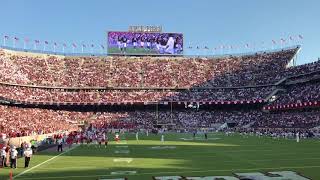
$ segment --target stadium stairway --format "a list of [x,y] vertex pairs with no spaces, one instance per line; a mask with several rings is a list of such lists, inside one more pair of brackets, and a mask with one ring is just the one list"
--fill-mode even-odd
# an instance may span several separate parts
[[217,132],[218,131],[222,130],[228,127],[227,123],[225,123],[221,125],[217,128]]
[[277,88],[273,90],[264,100],[267,102],[269,102],[269,100],[270,100],[274,101],[275,99],[274,100],[272,99],[274,95],[275,95],[280,92],[286,92],[286,89],[281,88]]
[[242,126],[242,128],[249,128],[257,121],[252,121],[254,122],[251,122],[247,124]]

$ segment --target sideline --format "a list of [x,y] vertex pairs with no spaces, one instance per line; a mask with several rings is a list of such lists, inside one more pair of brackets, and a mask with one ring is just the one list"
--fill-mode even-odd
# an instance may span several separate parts
[[[268,170],[272,170],[291,169],[305,169],[320,168],[320,166],[284,166],[282,167],[275,167],[249,168],[229,169],[224,169],[218,170],[220,169],[210,170],[204,170],[184,171],[176,171],[156,172],[151,172],[141,173],[131,174],[127,174],[127,176],[133,176],[146,175],[150,175],[150,177],[153,175],[169,174],[173,174],[177,175],[177,174],[181,175],[183,173],[197,173],[216,172],[225,172],[232,171],[230,172],[241,171],[251,171]],[[87,175],[79,176],[74,175],[66,176],[55,176],[37,177],[25,178],[21,178],[21,180],[25,180],[42,179],[58,179],[77,178],[82,178],[87,177],[85,178],[96,177],[105,177],[116,176],[111,174],[109,175],[103,174],[99,175],[98,174],[94,175]]]
[[20,173],[14,176],[13,175],[13,179],[14,179],[21,176],[30,171],[50,161],[57,158],[62,155],[63,155],[68,152],[69,152],[74,149],[78,147],[80,145],[77,145],[73,147],[53,157],[35,166]]

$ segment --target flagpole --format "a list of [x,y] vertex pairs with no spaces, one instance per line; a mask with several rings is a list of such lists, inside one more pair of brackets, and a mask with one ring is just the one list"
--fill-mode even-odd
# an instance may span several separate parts
[[6,46],[6,37],[4,35],[3,40],[3,46]]

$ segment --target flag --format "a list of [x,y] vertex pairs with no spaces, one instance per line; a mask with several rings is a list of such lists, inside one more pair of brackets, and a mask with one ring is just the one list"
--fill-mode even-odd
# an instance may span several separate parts
[[281,43],[285,43],[287,41],[285,39],[281,38]]
[[54,42],[54,46],[57,46],[57,44],[58,43]]
[[48,44],[48,41],[45,41],[45,44]]
[[5,35],[4,37],[7,41],[9,38],[9,36]]
[[303,36],[302,35],[298,35],[299,38],[302,39],[303,39]]
[[84,44],[82,44],[82,47],[86,48],[86,45]]
[[198,46],[195,48],[200,49],[200,47]]
[[72,46],[75,48],[78,46],[74,43],[72,43]]
[[101,44],[101,48],[104,49],[104,46],[102,45]]
[[245,47],[248,48],[249,48],[249,44],[246,44]]
[[94,47],[94,44],[91,44],[91,47]]
[[205,49],[209,49],[206,45],[204,48]]
[[294,38],[291,36],[288,38],[292,41],[294,41]]
[[275,40],[272,40],[273,45],[274,44],[277,44]]
[[19,41],[19,38],[18,37],[14,37],[14,39],[15,41]]
[[41,42],[39,40],[35,40],[36,45],[37,44]]
[[190,46],[187,48],[192,49],[192,46]]

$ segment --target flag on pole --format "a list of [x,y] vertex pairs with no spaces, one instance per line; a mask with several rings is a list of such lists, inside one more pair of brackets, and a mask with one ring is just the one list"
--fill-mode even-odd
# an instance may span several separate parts
[[24,49],[26,49],[26,45],[28,44],[29,40],[30,39],[26,38],[24,40]]
[[72,43],[72,46],[75,48],[78,46],[74,43]]
[[34,42],[34,49],[36,50],[37,49],[37,45],[41,42],[38,40],[34,40],[35,44]]
[[299,39],[301,39],[302,41],[303,37],[302,35],[298,35]]
[[10,39],[9,38],[9,36],[5,35],[3,39],[3,46],[6,46],[6,40]]
[[48,45],[50,43],[47,41],[45,41],[45,44]]
[[105,48],[102,44],[101,47],[102,49],[106,49]]
[[275,40],[272,40],[273,45],[274,44],[277,44]]
[[94,44],[91,44],[91,47],[94,47]]
[[54,53],[56,51],[57,43],[55,42],[53,43]]
[[62,49],[64,54],[65,51],[66,46],[67,47],[66,43],[63,43]]
[[19,38],[18,37],[14,37],[13,45],[14,49],[16,46],[16,42],[20,41],[19,40]]

